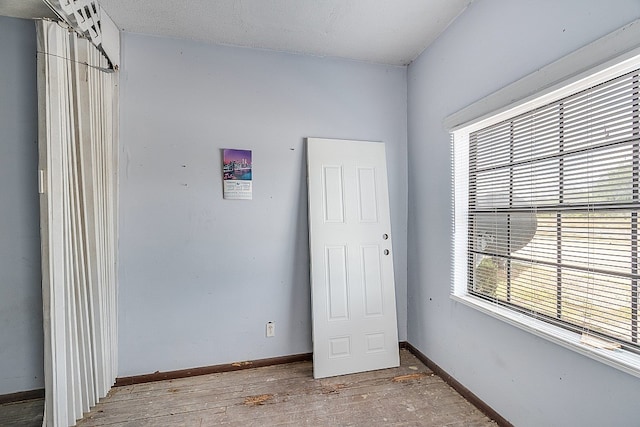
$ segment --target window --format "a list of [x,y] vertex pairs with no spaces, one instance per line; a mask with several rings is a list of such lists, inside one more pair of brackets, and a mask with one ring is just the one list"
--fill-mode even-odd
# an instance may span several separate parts
[[638,349],[638,233],[640,146],[639,69],[627,74],[547,105],[469,134],[469,195],[468,292],[572,329],[587,330]]
[[639,298],[640,146],[640,54],[499,112],[453,130],[455,228],[454,233],[454,297],[545,336],[564,337],[580,345],[578,340],[588,338],[600,353],[608,351],[630,357],[633,373],[640,376]]

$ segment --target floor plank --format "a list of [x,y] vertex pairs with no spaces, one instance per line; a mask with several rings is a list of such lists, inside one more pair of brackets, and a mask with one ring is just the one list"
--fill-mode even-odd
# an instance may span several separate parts
[[491,426],[496,425],[464,399],[406,350],[401,350],[401,367],[317,380],[312,379],[312,362],[303,362],[127,386],[115,388],[78,423],[78,427],[117,426],[133,427],[158,426],[211,426],[222,425],[234,427],[263,426],[369,426],[375,425],[398,426]]
[[44,407],[44,399],[34,399],[20,402],[1,404],[0,407],[0,426],[25,427],[38,427],[42,426]]

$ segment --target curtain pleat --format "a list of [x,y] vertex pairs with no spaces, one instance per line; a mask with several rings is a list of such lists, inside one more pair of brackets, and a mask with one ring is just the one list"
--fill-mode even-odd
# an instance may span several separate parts
[[45,351],[45,414],[43,426],[71,426],[106,394],[114,383],[117,370],[117,314],[116,310],[117,268],[116,238],[117,232],[117,74],[103,72],[109,63],[92,44],[56,22],[37,21],[39,117],[39,167],[45,180],[41,197],[42,274]]

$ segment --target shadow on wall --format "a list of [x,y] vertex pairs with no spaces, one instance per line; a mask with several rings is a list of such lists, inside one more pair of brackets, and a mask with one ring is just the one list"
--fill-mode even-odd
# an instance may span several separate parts
[[303,309],[298,306],[298,301],[305,301],[304,310],[306,310],[306,315],[299,318],[305,318],[304,322],[300,321],[296,328],[305,328],[297,335],[310,337],[304,345],[307,351],[312,351],[311,325],[312,325],[310,275],[308,218],[307,187],[307,167],[306,160],[307,156],[306,141],[304,138],[300,146],[301,155],[299,156],[300,162],[299,196],[298,211],[295,228],[295,234],[296,238],[294,246],[295,260],[291,278],[292,282],[291,308],[288,313],[294,313]]

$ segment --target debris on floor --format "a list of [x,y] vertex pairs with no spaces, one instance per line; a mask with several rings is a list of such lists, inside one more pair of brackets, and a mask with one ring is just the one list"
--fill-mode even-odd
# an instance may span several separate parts
[[271,394],[260,394],[262,395],[250,396],[246,397],[243,404],[246,406],[254,406],[263,405],[269,400],[273,399],[274,396]]
[[393,382],[404,382],[416,380],[426,376],[427,374],[424,372],[419,372],[421,373],[416,373],[412,374],[402,375],[391,378]]
[[346,387],[346,385],[341,383],[339,384],[331,384],[322,386],[322,394],[328,395],[329,394],[339,394],[340,389],[342,389]]

